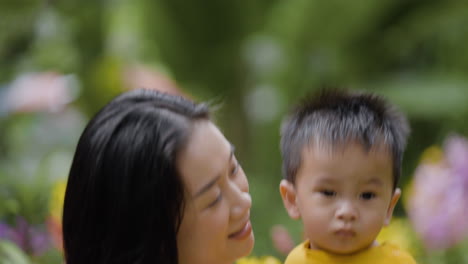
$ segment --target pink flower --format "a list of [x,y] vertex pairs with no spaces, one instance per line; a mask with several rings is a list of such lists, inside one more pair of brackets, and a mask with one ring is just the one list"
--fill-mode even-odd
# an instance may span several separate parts
[[129,89],[136,89],[141,88],[150,89],[154,89],[159,91],[177,95],[183,95],[177,84],[168,77],[160,72],[157,71],[142,65],[137,65],[126,68],[124,75],[124,85]]
[[280,225],[276,225],[272,227],[271,232],[271,236],[273,243],[274,247],[281,253],[284,255],[286,255],[293,249],[295,245],[293,240],[290,234],[286,228],[284,226]]
[[62,227],[61,222],[56,219],[52,217],[49,217],[46,221],[47,227],[50,237],[51,242],[55,248],[61,251],[63,250],[63,246]]
[[13,81],[6,92],[6,103],[8,112],[37,112],[41,111],[50,112],[55,112],[60,110],[66,105],[74,100],[76,91],[73,85],[73,78],[52,72],[45,72],[41,73],[35,73],[23,74]]

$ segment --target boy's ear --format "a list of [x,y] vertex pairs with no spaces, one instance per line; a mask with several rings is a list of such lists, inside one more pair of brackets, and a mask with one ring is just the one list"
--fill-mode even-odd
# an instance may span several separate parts
[[288,181],[283,179],[280,183],[280,192],[283,202],[283,203],[288,214],[292,219],[299,219],[300,217],[300,212],[297,205],[297,199],[296,201],[297,195],[296,190],[294,186],[291,182]]
[[401,195],[401,191],[400,188],[396,188],[392,196],[389,207],[388,208],[387,213],[384,224],[385,226],[389,225],[393,214],[394,209]]

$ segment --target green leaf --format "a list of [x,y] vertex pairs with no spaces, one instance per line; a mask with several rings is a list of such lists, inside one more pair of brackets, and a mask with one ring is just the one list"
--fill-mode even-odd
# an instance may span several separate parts
[[30,264],[32,263],[28,258],[17,246],[10,242],[2,240],[0,240],[0,263],[5,264]]
[[383,94],[399,106],[412,117],[432,119],[444,119],[452,116],[456,114],[463,114],[468,113],[468,86],[466,80],[449,76],[434,76],[432,77],[425,75],[415,76],[410,78],[406,78],[387,80],[381,83],[372,86],[381,88],[377,91]]

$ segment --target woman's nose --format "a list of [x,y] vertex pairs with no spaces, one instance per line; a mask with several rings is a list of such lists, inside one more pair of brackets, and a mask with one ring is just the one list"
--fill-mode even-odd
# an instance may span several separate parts
[[252,200],[250,195],[248,192],[244,191],[237,187],[235,187],[232,193],[231,200],[231,218],[235,219],[244,217],[248,212],[250,209],[252,204]]
[[347,222],[354,221],[358,218],[358,212],[356,208],[352,202],[348,201],[345,201],[341,202],[336,212],[336,217],[340,220]]

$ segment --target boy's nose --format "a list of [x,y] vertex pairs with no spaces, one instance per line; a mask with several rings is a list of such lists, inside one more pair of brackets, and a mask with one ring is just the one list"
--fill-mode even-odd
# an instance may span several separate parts
[[347,201],[343,201],[345,202],[342,202],[336,212],[336,217],[340,220],[348,222],[350,221],[354,221],[357,219],[358,215],[358,213],[355,207],[352,202]]

